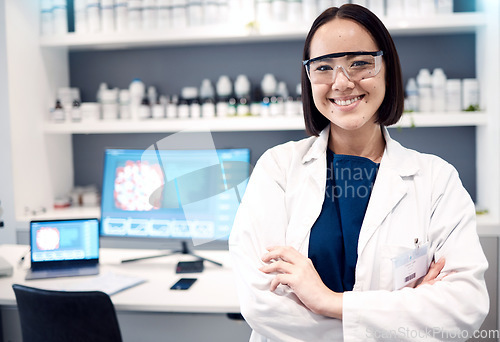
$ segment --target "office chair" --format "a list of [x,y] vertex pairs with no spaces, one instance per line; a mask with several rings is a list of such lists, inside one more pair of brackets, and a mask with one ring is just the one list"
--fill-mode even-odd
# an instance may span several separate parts
[[15,293],[21,325],[22,334],[24,342],[115,342],[121,342],[122,338],[115,310],[110,298],[107,294],[98,291],[76,292],[45,290],[14,284],[13,288]]

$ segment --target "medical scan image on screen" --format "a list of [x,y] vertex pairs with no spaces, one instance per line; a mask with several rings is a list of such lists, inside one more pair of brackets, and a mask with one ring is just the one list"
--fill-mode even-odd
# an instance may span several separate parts
[[98,222],[96,218],[95,220],[77,220],[55,221],[41,221],[32,223],[31,238],[32,260],[37,262],[44,261],[69,260],[80,259],[96,259],[99,255],[99,247],[97,229],[98,231]]
[[107,149],[105,153],[102,192],[101,215],[101,236],[112,236],[211,240],[227,240],[240,202],[247,184],[250,170],[250,151],[246,149],[196,150],[155,150]]

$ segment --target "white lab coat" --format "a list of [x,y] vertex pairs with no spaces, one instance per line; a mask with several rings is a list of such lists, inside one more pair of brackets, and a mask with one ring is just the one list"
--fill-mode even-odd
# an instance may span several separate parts
[[[428,341],[441,340],[460,341],[472,336],[472,332],[480,327],[489,309],[489,299],[483,275],[488,266],[476,232],[475,209],[454,168],[440,158],[407,149],[392,139],[384,127],[386,146],[359,236],[354,291],[345,292],[343,298],[343,319],[339,320],[315,314],[303,306],[289,287],[280,285],[275,293],[268,290],[273,277],[258,270],[263,264],[261,257],[269,246],[288,245],[307,257],[310,230],[320,213],[325,194],[326,178],[326,154],[329,132],[328,126],[319,136],[283,144],[266,151],[255,166],[234,223],[229,243],[235,273],[242,314],[253,330],[250,341],[300,341],[315,342],[324,341],[423,340]],[[446,263],[442,273],[454,272],[435,284],[413,288],[415,283],[398,290],[394,290],[392,258],[415,247],[415,238],[428,243],[427,263],[445,257]]]

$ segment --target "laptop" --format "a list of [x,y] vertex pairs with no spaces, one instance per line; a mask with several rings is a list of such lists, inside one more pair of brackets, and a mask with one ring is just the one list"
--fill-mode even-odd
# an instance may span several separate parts
[[30,228],[31,267],[26,276],[26,280],[77,276],[94,275],[99,273],[99,221],[95,218],[89,219],[52,220],[36,221],[30,221]]

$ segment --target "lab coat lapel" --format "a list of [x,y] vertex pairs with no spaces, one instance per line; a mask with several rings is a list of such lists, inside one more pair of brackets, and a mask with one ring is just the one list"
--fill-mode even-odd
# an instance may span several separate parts
[[307,254],[308,245],[307,240],[311,228],[314,224],[321,211],[324,198],[326,182],[326,150],[328,142],[329,130],[329,126],[321,132],[319,137],[314,142],[302,159],[302,164],[306,171],[306,177],[304,178],[303,191],[300,197],[301,204],[299,207],[301,208],[299,225],[287,230],[287,235],[286,239],[287,244],[299,249],[302,253]]
[[384,126],[383,131],[386,142],[386,148],[379,169],[362,225],[358,242],[358,256],[360,255],[371,237],[406,194],[408,190],[408,186],[403,177],[413,177],[418,171],[418,166],[414,160],[400,144],[390,138],[386,128]]
[[304,193],[301,197],[301,207],[303,209],[300,228],[292,230],[298,233],[295,235],[296,247],[306,254],[307,250],[303,245],[309,235],[311,227],[313,226],[321,211],[324,199],[326,180],[326,157],[323,152],[323,157],[313,160],[306,166],[308,175],[305,180]]
[[358,242],[358,255],[361,255],[364,248],[371,237],[387,216],[407,193],[407,186],[399,174],[391,170],[383,169],[382,164],[376,179],[361,229]]

